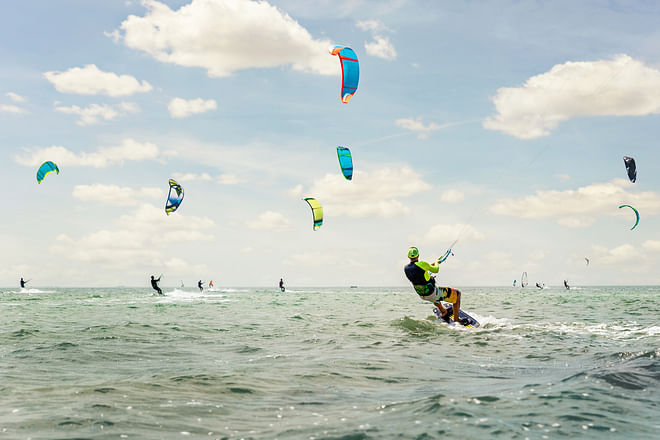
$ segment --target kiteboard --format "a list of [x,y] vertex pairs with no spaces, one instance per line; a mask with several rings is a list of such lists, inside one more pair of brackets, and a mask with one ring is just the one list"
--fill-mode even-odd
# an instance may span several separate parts
[[[442,318],[440,310],[436,307],[433,308],[433,311],[439,320],[446,322],[448,324],[454,324],[453,318],[453,304],[443,303],[443,306],[447,309],[448,313],[444,319]],[[463,321],[467,320],[464,326],[469,327],[473,327],[475,328],[480,326],[480,323],[478,321],[463,310],[459,310],[459,318]]]

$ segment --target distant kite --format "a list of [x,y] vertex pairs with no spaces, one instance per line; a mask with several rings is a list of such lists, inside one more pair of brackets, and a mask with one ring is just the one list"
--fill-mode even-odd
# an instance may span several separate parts
[[589,266],[590,261],[589,259],[585,257],[586,258],[584,258],[586,262],[586,266]]
[[48,174],[54,171],[59,175],[59,170],[57,166],[54,162],[50,161],[46,161],[38,169],[36,177],[39,184],[41,183]]
[[342,70],[342,83],[340,99],[344,103],[348,103],[357,90],[359,79],[359,63],[356,55],[352,48],[337,45],[329,48],[330,54],[338,56],[339,58]]
[[626,167],[628,178],[629,176],[630,181],[634,183],[636,180],[637,175],[636,168],[636,164],[634,158],[626,156],[623,157],[623,159]]
[[352,157],[351,153],[349,149],[344,147],[338,146],[337,151],[339,162],[342,173],[347,180],[352,180],[353,172],[353,164]]
[[182,202],[184,197],[184,193],[183,189],[179,183],[172,179],[169,179],[169,187],[170,185],[168,196],[165,207],[165,211],[167,215],[177,210]]
[[313,229],[318,230],[321,226],[323,222],[323,209],[319,202],[314,198],[306,198],[302,200],[307,202],[312,210],[313,218]]
[[636,220],[635,223],[631,229],[633,231],[638,224],[640,219],[639,212],[633,207],[629,205],[623,205],[619,206],[620,209],[626,207],[627,207],[633,210],[636,216]]

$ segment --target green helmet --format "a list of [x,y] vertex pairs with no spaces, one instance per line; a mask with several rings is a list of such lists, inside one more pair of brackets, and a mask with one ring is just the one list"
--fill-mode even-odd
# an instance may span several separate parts
[[420,257],[419,256],[419,250],[415,247],[411,247],[408,252],[408,258],[412,259]]

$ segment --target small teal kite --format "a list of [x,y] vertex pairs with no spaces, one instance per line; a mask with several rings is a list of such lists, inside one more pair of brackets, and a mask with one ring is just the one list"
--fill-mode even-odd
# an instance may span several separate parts
[[57,166],[54,162],[50,161],[46,161],[38,169],[36,177],[39,184],[41,183],[48,174],[54,171],[59,175],[59,170]]
[[353,172],[353,164],[352,157],[351,153],[349,149],[344,147],[338,146],[337,149],[337,153],[342,173],[347,180],[352,180]]

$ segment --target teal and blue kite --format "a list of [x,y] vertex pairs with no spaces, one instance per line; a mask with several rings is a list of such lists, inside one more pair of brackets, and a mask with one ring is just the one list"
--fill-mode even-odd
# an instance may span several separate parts
[[352,157],[351,153],[349,149],[345,147],[337,146],[337,153],[342,173],[347,180],[352,180],[353,172],[353,164]]
[[54,171],[59,175],[59,170],[57,166],[54,162],[50,161],[46,161],[38,169],[36,177],[39,184],[41,183],[48,174]]
[[351,48],[337,45],[329,48],[330,55],[335,55],[339,57],[342,70],[342,85],[340,98],[343,103],[348,103],[355,93],[357,91],[359,79],[359,64],[356,53]]

